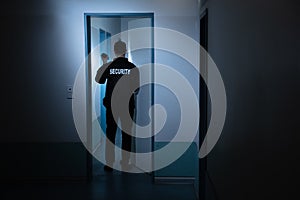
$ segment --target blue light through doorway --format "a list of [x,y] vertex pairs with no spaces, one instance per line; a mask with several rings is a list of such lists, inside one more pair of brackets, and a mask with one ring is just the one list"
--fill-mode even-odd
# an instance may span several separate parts
[[[111,58],[111,33],[109,33],[101,29],[99,29],[99,34],[100,40],[99,38],[100,46],[100,57],[103,52],[109,56],[109,61]],[[103,131],[106,132],[106,109],[103,104],[103,99],[105,95],[106,83],[100,85],[100,102],[99,100],[100,108],[100,112],[101,112],[100,116],[104,116],[105,117],[101,117],[97,119],[100,120],[100,125]],[[100,58],[100,66],[103,64],[101,58]]]

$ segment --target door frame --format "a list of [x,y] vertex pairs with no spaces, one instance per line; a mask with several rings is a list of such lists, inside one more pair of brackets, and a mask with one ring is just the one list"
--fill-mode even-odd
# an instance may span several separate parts
[[[208,40],[208,9],[206,8],[200,15],[200,44],[202,48],[200,50],[200,67],[201,73],[199,76],[199,88],[200,92],[199,102],[200,100],[199,109],[200,116],[199,127],[200,127],[199,134],[199,145],[201,146],[205,138],[208,128],[208,112],[209,100],[208,102],[209,95],[207,86],[204,80],[201,76],[201,74],[207,78],[208,76],[207,64]],[[206,196],[206,182],[207,162],[207,156],[199,160],[199,200],[205,200]],[[203,47],[206,52],[203,52]]]
[[[93,78],[91,76],[91,64],[90,59],[91,59],[89,55],[91,51],[91,29],[90,31],[91,23],[91,17],[113,18],[120,17],[120,18],[125,17],[140,17],[140,18],[144,17],[151,18],[151,27],[154,28],[154,13],[147,12],[149,13],[84,13],[84,23],[85,45],[85,59],[85,66],[86,88],[86,118],[87,146],[91,148],[92,142],[92,86],[91,88]],[[90,152],[86,149],[86,156],[87,154],[86,162],[86,166],[87,172],[86,170],[87,181],[91,181],[93,177],[93,157]],[[152,49],[152,62],[153,64],[155,59],[154,57],[155,53],[154,52],[155,47],[154,46],[154,35],[153,31],[151,35]],[[151,84],[151,105],[154,105],[154,84]],[[154,83],[154,65],[152,65],[151,75],[152,83]],[[152,132],[154,129],[154,110],[151,114],[152,122]],[[154,151],[154,135],[151,139],[151,150]],[[153,157],[152,160],[153,162]]]

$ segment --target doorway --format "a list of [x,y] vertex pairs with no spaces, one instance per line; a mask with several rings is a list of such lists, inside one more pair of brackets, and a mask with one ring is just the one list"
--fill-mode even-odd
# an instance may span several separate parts
[[[103,162],[105,159],[105,132],[106,126],[105,113],[106,109],[103,105],[103,98],[105,94],[106,84],[100,85],[93,80],[99,67],[103,64],[100,57],[102,53],[106,53],[109,57],[109,61],[113,60],[114,56],[112,45],[118,40],[126,41],[128,51],[126,57],[138,67],[145,64],[154,63],[154,44],[153,31],[146,34],[141,37],[134,37],[130,34],[130,30],[146,27],[154,27],[154,13],[86,13],[85,15],[86,55],[87,59],[86,68],[86,76],[87,86],[86,91],[87,99],[87,144],[93,152],[88,152],[87,163],[87,175],[89,180],[94,176],[103,173]],[[154,95],[154,89],[153,85],[146,85],[141,87],[138,95],[136,99],[136,103],[137,107],[134,119],[138,125],[143,126],[150,124],[149,108],[153,105]],[[134,138],[132,145],[132,152],[148,152],[153,151],[153,129],[148,132],[149,138]],[[152,48],[145,49],[131,50],[131,47],[137,40],[144,40],[143,42],[149,43]],[[147,162],[136,159],[136,157],[131,157],[131,162],[134,166],[145,165],[152,165],[152,158],[147,159]],[[154,69],[150,66],[148,73],[140,73],[140,79],[146,78],[153,80]],[[116,136],[116,146],[121,147],[121,130],[118,128]],[[116,159],[115,164],[118,165],[121,156],[121,152],[116,150]],[[114,166],[117,170],[119,166]],[[154,116],[151,112],[150,116]]]

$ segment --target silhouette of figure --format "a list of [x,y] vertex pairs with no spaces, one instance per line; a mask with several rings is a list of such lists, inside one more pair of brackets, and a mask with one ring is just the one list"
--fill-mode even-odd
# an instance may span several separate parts
[[[95,81],[103,85],[107,79],[105,96],[103,99],[103,104],[106,108],[106,143],[105,156],[106,164],[104,167],[104,171],[113,171],[112,167],[115,160],[115,142],[118,119],[120,119],[121,124],[122,136],[122,149],[126,151],[122,151],[122,159],[120,163],[123,169],[130,168],[130,156],[132,136],[130,131],[132,127],[132,122],[135,106],[135,96],[138,92],[139,82],[139,72],[137,67],[133,63],[129,62],[125,55],[127,51],[125,42],[118,40],[114,45],[114,51],[116,58],[112,61],[107,63],[104,61],[107,61],[106,56],[102,57],[104,64],[98,69]],[[122,81],[121,88],[118,92],[118,96],[117,103],[112,105],[112,96],[116,85],[121,79]],[[120,106],[120,105],[124,99],[126,92],[129,92],[130,97],[129,104],[126,108]],[[129,120],[124,118],[124,113],[125,115],[128,111],[132,119]],[[117,111],[113,118],[112,108]],[[113,145],[108,145],[108,140],[113,144]]]

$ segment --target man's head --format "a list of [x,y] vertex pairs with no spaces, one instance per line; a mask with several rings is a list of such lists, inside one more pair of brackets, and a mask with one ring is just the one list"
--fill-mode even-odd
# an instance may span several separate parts
[[120,40],[118,41],[114,44],[114,50],[115,54],[117,57],[120,56],[124,56],[126,53],[127,52],[126,43]]

